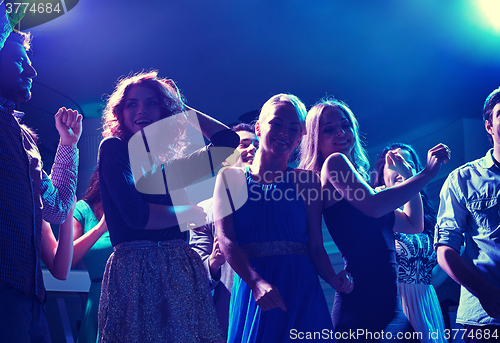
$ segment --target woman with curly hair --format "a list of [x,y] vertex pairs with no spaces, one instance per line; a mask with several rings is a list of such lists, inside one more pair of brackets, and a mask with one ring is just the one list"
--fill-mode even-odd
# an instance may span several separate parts
[[[157,78],[157,71],[138,74],[122,79],[109,99],[104,114],[104,138],[99,149],[98,168],[102,202],[110,237],[114,250],[107,263],[103,279],[99,311],[99,342],[216,342],[222,339],[208,285],[208,280],[199,255],[187,245],[186,225],[192,223],[199,227],[205,223],[205,214],[202,208],[188,202],[174,205],[172,198],[167,190],[175,188],[166,181],[162,191],[152,194],[141,193],[137,190],[129,156],[130,142],[135,133],[142,137],[147,148],[145,132],[160,131],[156,133],[163,145],[164,156],[151,154],[152,172],[142,177],[146,182],[157,175],[163,180],[168,168],[175,166],[182,172],[176,180],[177,192],[184,192],[184,187],[205,176],[206,172],[202,165],[219,165],[226,157],[211,153],[212,147],[229,147],[230,153],[239,143],[238,135],[217,120],[187,107],[173,81]],[[185,146],[184,131],[187,123],[195,126],[212,143],[184,157],[180,154]],[[168,119],[180,125],[171,125],[171,131],[161,131],[160,121]]]

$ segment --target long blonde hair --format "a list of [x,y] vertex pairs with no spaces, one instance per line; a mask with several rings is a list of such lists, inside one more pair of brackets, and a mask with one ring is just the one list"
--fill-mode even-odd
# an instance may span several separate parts
[[306,130],[308,134],[302,139],[300,154],[300,163],[299,168],[311,170],[319,173],[325,160],[329,156],[322,156],[319,147],[320,119],[326,108],[334,107],[342,111],[353,129],[354,145],[349,158],[357,170],[366,181],[370,181],[368,172],[370,167],[368,157],[366,151],[360,138],[359,127],[357,119],[347,105],[343,102],[332,97],[326,97],[321,100],[312,107],[307,114],[306,123]]

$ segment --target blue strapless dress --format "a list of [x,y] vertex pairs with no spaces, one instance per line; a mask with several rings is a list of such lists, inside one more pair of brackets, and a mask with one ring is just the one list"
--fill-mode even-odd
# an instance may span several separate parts
[[284,178],[283,182],[267,185],[260,184],[253,180],[247,167],[246,174],[249,200],[234,213],[234,219],[237,243],[245,252],[252,266],[265,280],[278,288],[287,308],[287,313],[278,308],[262,312],[255,302],[251,289],[236,273],[231,296],[228,342],[267,342],[271,343],[297,341],[301,334],[309,342],[334,341],[334,330],[323,291],[320,284],[318,275],[305,250],[305,245],[308,239],[306,222],[307,216],[305,202],[298,197],[294,184],[288,181],[294,180],[289,167],[287,174],[290,178]]

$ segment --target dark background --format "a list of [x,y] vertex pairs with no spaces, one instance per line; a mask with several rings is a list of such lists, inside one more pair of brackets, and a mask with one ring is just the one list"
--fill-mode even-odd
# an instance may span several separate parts
[[[118,77],[142,70],[158,69],[161,76],[175,79],[190,105],[227,123],[235,123],[242,114],[259,109],[268,98],[276,93],[287,92],[297,95],[309,107],[326,94],[345,100],[358,118],[372,157],[387,143],[398,140],[416,144],[421,154],[440,141],[449,144],[454,153],[453,167],[468,157],[464,147],[446,138],[460,136],[470,145],[480,146],[474,158],[482,156],[488,146],[481,120],[482,104],[487,95],[500,84],[499,33],[486,14],[498,17],[499,9],[483,10],[480,5],[483,1],[443,0],[406,0],[352,1],[330,0],[307,1],[299,0],[276,1],[128,0],[81,0],[65,14],[49,22],[30,29],[33,35],[32,63],[39,73],[33,86],[33,99],[20,107],[27,112],[26,122],[37,129],[41,137],[43,154],[49,161],[58,140],[52,117],[60,106],[78,107],[67,96],[79,105],[87,119],[100,117],[106,95],[111,93]],[[468,135],[456,132],[471,127],[479,134]],[[478,119],[460,126],[464,118]]]

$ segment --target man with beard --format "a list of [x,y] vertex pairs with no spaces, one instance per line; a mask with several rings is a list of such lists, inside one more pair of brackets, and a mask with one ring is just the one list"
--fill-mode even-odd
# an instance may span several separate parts
[[15,110],[15,104],[28,101],[31,97],[32,80],[37,74],[27,54],[30,47],[30,35],[20,32],[11,32],[0,51],[0,236],[0,319],[0,336],[2,341],[11,342],[51,342],[44,311],[45,291],[40,263],[42,235],[42,219],[58,224],[64,221],[70,209],[75,196],[77,181],[78,151],[76,146],[81,134],[82,124],[82,116],[75,111],[61,108],[55,116],[55,123],[60,136],[60,142],[56,154],[50,178],[42,169],[41,157],[31,133],[20,121],[23,114]]

